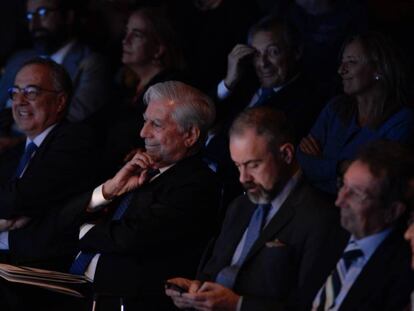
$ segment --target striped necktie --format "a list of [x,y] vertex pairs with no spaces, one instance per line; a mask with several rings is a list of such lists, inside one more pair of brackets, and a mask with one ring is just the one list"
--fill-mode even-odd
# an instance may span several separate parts
[[349,268],[354,261],[363,256],[363,252],[359,248],[355,248],[344,252],[340,260],[337,264],[335,268],[331,273],[327,279],[322,289],[318,305],[316,309],[318,311],[325,311],[335,306],[335,301],[343,285],[344,280]]
[[228,288],[233,288],[238,272],[245,259],[251,248],[256,241],[258,239],[265,224],[267,215],[272,206],[269,202],[269,204],[258,204],[250,220],[244,244],[240,256],[235,264],[224,267],[218,274],[216,278],[216,282]]

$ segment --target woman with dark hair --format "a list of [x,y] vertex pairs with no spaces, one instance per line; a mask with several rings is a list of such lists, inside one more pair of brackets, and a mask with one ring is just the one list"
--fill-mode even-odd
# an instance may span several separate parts
[[342,79],[344,95],[335,98],[324,108],[307,137],[303,138],[299,146],[298,158],[306,176],[315,186],[327,192],[335,194],[337,190],[336,183],[337,175],[355,155],[360,147],[370,141],[381,139],[386,139],[406,143],[410,142],[413,133],[414,119],[413,111],[406,106],[406,80],[401,60],[391,42],[379,33],[371,32],[353,37],[346,41],[342,54],[342,60],[338,72]]
[[119,168],[127,154],[132,150],[144,146],[139,134],[144,122],[143,115],[145,108],[143,101],[143,95],[148,88],[156,83],[171,80],[182,80],[182,72],[184,68],[184,62],[181,49],[177,45],[176,35],[162,7],[143,7],[132,12],[129,17],[123,42],[122,62],[124,66],[124,74],[129,71],[129,77],[133,76],[132,78],[135,89],[133,99],[127,103],[117,109],[110,118],[110,124],[108,130],[107,145],[104,162],[107,173],[111,174]]

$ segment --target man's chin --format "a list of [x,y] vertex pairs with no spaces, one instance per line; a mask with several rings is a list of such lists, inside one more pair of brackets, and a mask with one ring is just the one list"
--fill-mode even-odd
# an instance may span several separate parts
[[257,204],[266,204],[271,202],[271,199],[270,199],[264,194],[260,192],[252,192],[248,190],[246,192],[249,199],[252,203]]

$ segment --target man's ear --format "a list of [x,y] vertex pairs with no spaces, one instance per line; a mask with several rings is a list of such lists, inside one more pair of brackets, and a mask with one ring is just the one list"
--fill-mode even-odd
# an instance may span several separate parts
[[185,146],[189,148],[193,146],[198,140],[200,136],[200,129],[194,126],[191,126],[189,130],[187,131],[185,135],[184,142]]
[[158,48],[155,53],[154,52],[153,59],[156,61],[161,62],[161,59],[164,54],[166,49],[164,45],[160,44],[159,43]]
[[387,217],[389,219],[386,219],[388,223],[393,223],[398,219],[405,213],[406,209],[406,204],[402,203],[404,202],[397,201],[392,203],[389,213]]
[[59,93],[58,95],[57,93],[57,111],[60,113],[62,113],[66,108],[68,100],[68,96],[67,95],[63,93]]
[[293,145],[294,144],[288,143],[284,143],[286,144],[282,144],[279,148],[280,157],[281,157],[285,163],[290,164],[293,162],[295,154],[295,149]]

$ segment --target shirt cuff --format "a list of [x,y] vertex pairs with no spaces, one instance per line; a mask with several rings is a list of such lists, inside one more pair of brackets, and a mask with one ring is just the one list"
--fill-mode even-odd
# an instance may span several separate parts
[[9,235],[9,231],[4,231],[0,233],[0,250],[9,250],[9,238],[8,240]]
[[226,86],[224,82],[224,80],[222,80],[219,84],[217,88],[217,97],[221,100],[223,100],[230,96],[231,92],[230,91]]
[[236,311],[240,311],[242,306],[243,296],[240,296],[240,297],[237,304],[236,309]]
[[92,196],[87,208],[89,212],[95,212],[101,209],[101,207],[111,202],[113,200],[108,200],[104,198],[103,193],[103,184],[94,189]]

